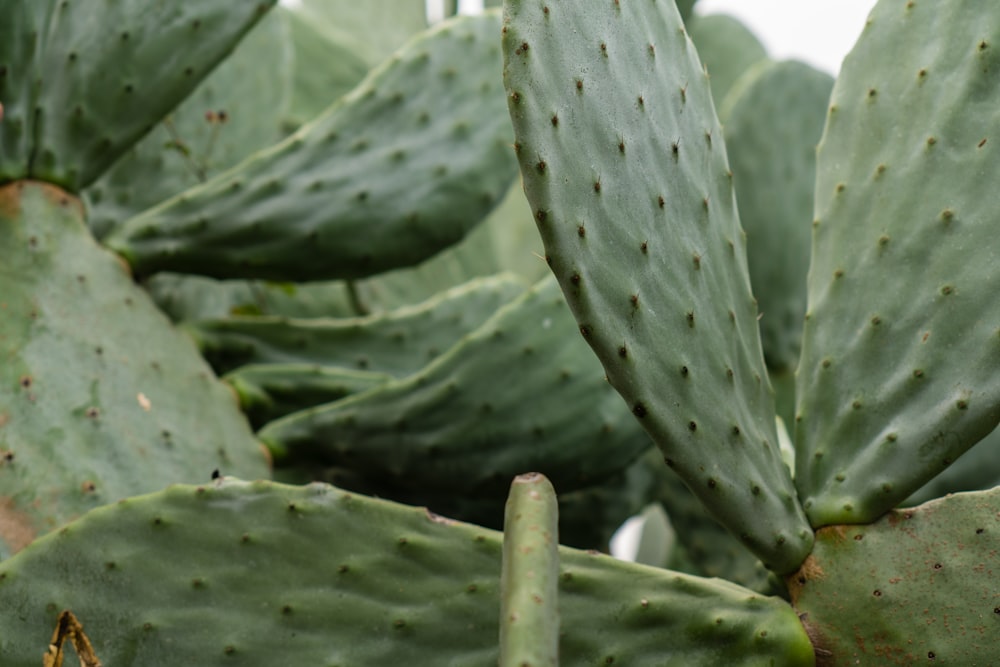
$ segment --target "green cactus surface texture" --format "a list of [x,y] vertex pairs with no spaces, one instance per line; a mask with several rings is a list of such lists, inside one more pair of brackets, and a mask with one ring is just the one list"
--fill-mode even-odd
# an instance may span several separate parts
[[417,373],[331,404],[293,414],[264,426],[258,433],[282,466],[299,461],[318,461],[330,466],[348,466],[364,476],[401,488],[447,489],[453,494],[504,495],[513,476],[534,470],[546,475],[561,493],[588,486],[623,469],[646,449],[650,441],[602,375],[600,366],[577,333],[569,310],[551,276],[497,312],[491,319]]
[[214,468],[251,477],[269,476],[266,455],[251,434],[231,392],[217,380],[189,340],[170,326],[114,255],[96,246],[84,224],[79,200],[52,186],[23,180],[0,188],[0,553],[7,557],[30,541],[90,509],[126,497],[159,489],[172,482],[208,480]]
[[302,0],[296,9],[312,22],[330,33],[332,37],[363,61],[368,68],[375,67],[392,54],[411,37],[427,28],[426,4],[424,0],[367,0],[363,3],[358,3],[353,0]]
[[161,3],[151,6],[143,0],[95,1],[13,0],[4,4],[4,18],[0,32],[0,58],[4,74],[0,78],[0,95],[5,111],[0,130],[0,182],[28,177],[53,183],[75,192],[91,183],[189,93],[233,49],[240,38],[275,4],[275,0],[208,0],[196,3]]
[[700,60],[708,74],[712,94],[717,111],[720,110],[729,91],[745,72],[757,63],[767,60],[767,52],[760,40],[744,25],[734,17],[724,14],[695,15],[686,20],[686,29],[697,50]]
[[782,573],[796,569],[808,553],[813,535],[796,499],[790,474],[779,456],[772,393],[760,348],[756,303],[751,294],[746,262],[745,237],[739,224],[723,135],[714,111],[708,81],[673,3],[607,2],[584,6],[564,1],[519,0],[506,4],[503,40],[508,101],[525,188],[553,270],[578,321],[581,332],[602,361],[609,380],[659,446],[669,464],[724,524],[770,567]]
[[[297,8],[281,7],[276,12],[285,15],[293,44],[295,62],[292,93],[286,124],[296,128],[316,117],[336,99],[352,90],[367,74],[369,67],[362,58],[327,29],[309,13]],[[316,62],[323,62],[325,67],[315,67]]]
[[503,536],[503,551],[500,589],[501,601],[500,624],[500,667],[557,667],[559,663],[559,606],[558,602],[559,568],[558,504],[554,488],[544,476],[533,473],[516,476],[511,486],[506,506]]
[[398,377],[404,377],[418,371],[488,319],[501,307],[524,291],[524,285],[511,275],[474,280],[441,293],[423,303],[361,318],[290,318],[259,316],[234,317],[190,323],[184,327],[196,341],[202,353],[218,372],[225,373],[245,364],[278,363],[306,363],[386,373]]
[[517,170],[510,148],[510,129],[498,72],[502,62],[496,37],[501,25],[497,11],[483,15],[452,19],[416,37],[328,110],[281,143],[248,159],[233,169],[130,220],[106,238],[106,244],[126,257],[136,274],[147,275],[164,270],[227,278],[286,280],[354,279],[417,263],[461,239],[501,201]]
[[905,505],[915,505],[956,492],[986,490],[1000,485],[1000,457],[997,452],[1000,447],[1000,428],[995,430],[960,457],[944,471],[932,479],[907,499]]
[[373,310],[385,310],[426,300],[440,292],[475,278],[505,273],[513,273],[531,285],[550,273],[542,257],[542,245],[520,183],[516,181],[496,209],[461,241],[415,267],[385,273],[356,283],[362,302]]
[[264,17],[231,54],[175,109],[151,132],[129,150],[104,174],[84,191],[88,208],[87,223],[100,239],[117,225],[152,206],[204,181],[283,138],[281,128],[291,97],[292,52],[288,27],[282,13],[275,11]]
[[[0,614],[0,650],[6,667],[37,667],[61,610],[70,610],[84,626],[95,651],[105,665],[280,665],[291,659],[302,665],[392,665],[485,667],[497,664],[502,536],[493,531],[444,519],[420,509],[346,493],[321,483],[299,488],[263,481],[250,483],[226,479],[202,486],[180,486],[100,508],[0,564],[0,594],[9,613]],[[560,548],[559,607],[563,628],[559,651],[564,664],[711,667],[726,664],[773,666],[812,664],[812,647],[793,609],[782,600],[764,597],[725,581],[698,578],[618,561],[609,557]]]
[[761,314],[760,329],[765,360],[772,373],[793,373],[799,357],[803,318],[806,310],[806,280],[809,264],[816,159],[815,148],[821,136],[834,79],[829,75],[798,61],[764,61],[753,68],[728,95],[720,114],[724,124],[727,151],[732,170],[741,222],[747,236],[747,252],[750,278]]
[[808,285],[808,306],[798,378],[796,485],[813,526],[871,522],[896,505],[993,430],[1000,418],[1000,300],[1000,263],[995,261],[996,221],[1000,192],[985,175],[1000,170],[1000,12],[982,12],[975,2],[929,3],[883,0],[874,9],[857,44],[845,60],[832,94],[826,128],[818,150],[813,256]]
[[254,427],[258,428],[269,422],[294,412],[331,402],[387,383],[393,377],[385,373],[322,366],[300,363],[252,364],[241,367],[222,378],[236,391],[241,409]]
[[341,281],[322,281],[306,283],[288,283],[232,280],[220,281],[208,278],[168,273],[160,273],[146,281],[143,285],[158,307],[175,322],[184,322],[217,319],[231,316],[248,315],[299,317],[349,317],[358,315],[348,284]]
[[910,509],[891,511],[871,525],[828,526],[817,531],[816,547],[800,571],[788,579],[796,609],[802,616],[824,665],[898,665],[902,664],[987,665],[996,662],[1000,605],[995,574],[1000,565],[1000,489],[958,494]]

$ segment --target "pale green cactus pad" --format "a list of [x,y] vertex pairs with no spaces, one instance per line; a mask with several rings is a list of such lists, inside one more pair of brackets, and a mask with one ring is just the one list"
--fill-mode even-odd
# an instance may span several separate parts
[[712,95],[717,111],[721,109],[728,93],[746,71],[758,63],[767,59],[766,49],[757,37],[739,20],[727,14],[711,14],[707,15],[696,15],[686,20],[686,29],[697,50],[700,59],[709,77]]
[[1000,618],[1000,596],[997,591],[996,571],[1000,568],[1000,489],[982,492],[958,494],[911,509],[894,510],[871,525],[828,526],[817,531],[816,547],[800,571],[787,579],[793,599],[825,665],[989,665],[996,661]]
[[809,265],[816,166],[816,146],[822,134],[830,94],[834,81],[830,75],[799,61],[763,61],[749,70],[727,97],[720,114],[724,121],[727,150],[732,168],[741,221],[747,236],[747,252],[751,283],[761,311],[761,334],[765,360],[772,373],[792,373],[798,361],[803,319],[806,308],[806,278]]
[[833,90],[826,129],[818,150],[813,256],[808,285],[808,308],[798,380],[796,483],[813,526],[869,522],[895,506],[995,428],[1000,417],[1000,267],[996,257],[1000,189],[985,175],[1000,173],[1000,15],[971,2],[935,3],[882,0],[875,7]]
[[[180,486],[99,509],[0,564],[0,651],[6,667],[37,667],[61,610],[70,609],[82,623],[97,655],[105,665],[175,666],[386,665],[489,667],[497,665],[500,600],[501,533],[453,522],[422,510],[346,493],[320,483],[300,488],[265,482],[220,481],[200,487]],[[564,629],[559,648],[565,665],[624,665],[643,667],[783,666],[812,664],[812,647],[793,609],[781,599],[767,598],[724,581],[697,578],[564,548],[560,550],[559,607]]]
[[208,480],[214,469],[254,478],[269,476],[267,458],[239,410],[233,393],[217,380],[192,344],[152,304],[115,256],[98,247],[86,229],[79,201],[53,186],[23,181],[0,188],[0,453],[0,558],[18,550],[33,539],[92,508],[126,497],[159,489],[170,483]]
[[778,451],[772,394],[761,352],[756,309],[747,274],[745,239],[738,220],[722,130],[715,115],[709,83],[672,2],[611,2],[581,5],[563,0],[519,0],[505,4],[504,49],[508,101],[524,185],[552,267],[584,336],[602,361],[609,380],[662,450],[668,462],[719,519],[768,565],[782,572],[795,569],[808,554],[812,535]]

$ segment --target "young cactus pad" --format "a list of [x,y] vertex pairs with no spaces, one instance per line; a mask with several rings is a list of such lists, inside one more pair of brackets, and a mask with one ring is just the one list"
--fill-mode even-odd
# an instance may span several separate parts
[[[502,535],[492,530],[449,521],[423,510],[346,493],[321,483],[299,488],[262,481],[249,483],[226,479],[202,487],[180,486],[100,508],[0,564],[0,598],[13,613],[0,613],[0,651],[6,667],[37,667],[61,610],[70,610],[84,626],[96,653],[106,665],[176,666],[381,665],[492,667],[497,666]],[[793,609],[782,600],[764,597],[724,581],[692,577],[618,561],[610,557],[560,548],[559,609],[565,631],[560,638],[560,654],[566,665],[682,666],[686,667],[811,665],[813,649]]]
[[779,456],[772,394],[760,347],[756,309],[747,274],[744,235],[739,224],[722,131],[714,111],[708,80],[672,1],[578,3],[561,0],[515,0],[506,4],[503,43],[508,101],[525,188],[553,270],[588,342],[601,360],[610,381],[664,453],[666,459],[715,515],[772,569],[785,572],[795,569],[809,552],[813,535],[796,500],[790,474]]
[[75,192],[91,183],[177,104],[233,49],[239,40],[277,0],[215,0],[151,3],[144,0],[98,0],[94,2],[59,0],[11,0],[4,3],[4,16],[0,26],[0,101],[4,103],[5,117],[0,126],[0,182],[23,178],[43,179]]
[[0,557],[8,556],[38,536],[95,507],[132,495],[153,491],[173,482],[207,480],[214,469],[255,477],[267,477],[268,463],[229,390],[218,382],[191,342],[171,326],[114,255],[96,245],[85,226],[79,200],[52,186],[23,180],[0,188],[0,450]]
[[996,258],[1000,190],[986,175],[1000,173],[1000,16],[974,2],[933,3],[881,0],[874,9],[857,44],[845,60],[832,94],[826,129],[818,149],[815,219],[803,350],[798,371],[796,484],[813,526],[869,522],[891,509],[992,430],[1000,418],[1000,265]]
[[481,16],[456,18],[416,37],[322,115],[278,145],[252,157],[231,170],[128,221],[105,239],[108,246],[124,255],[139,276],[169,270],[215,277],[284,280],[352,279],[418,263],[459,240],[500,202],[517,170],[510,152],[510,128],[498,75],[501,62],[496,36],[500,28],[499,14],[491,12]]
[[505,510],[501,582],[500,647],[500,667],[557,667],[559,642],[558,584],[559,568],[558,504],[553,486],[543,475],[528,473],[516,477],[512,483]]

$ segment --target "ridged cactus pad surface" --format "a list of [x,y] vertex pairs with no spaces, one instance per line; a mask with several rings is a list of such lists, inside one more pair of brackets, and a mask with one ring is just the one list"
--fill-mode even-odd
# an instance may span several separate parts
[[958,494],[907,510],[894,510],[871,525],[828,526],[817,531],[816,548],[800,571],[787,579],[796,607],[802,616],[824,665],[989,665],[996,662],[1000,619],[1000,597],[995,574],[1000,567],[1000,488],[989,491]]
[[4,3],[4,19],[0,27],[0,62],[4,67],[0,82],[0,97],[6,116],[0,127],[0,182],[22,178],[46,180],[75,192],[92,182],[187,95],[231,51],[242,36],[274,5],[276,0],[210,0],[194,3],[149,3],[143,0],[14,0]]
[[[0,651],[6,667],[37,667],[62,610],[70,610],[83,625],[97,655],[107,665],[239,665],[246,667],[285,665],[389,665],[485,667],[496,666],[500,603],[501,533],[453,522],[422,510],[346,493],[320,483],[300,488],[270,483],[221,480],[201,487],[181,486],[101,508],[0,564]],[[637,667],[744,665],[810,665],[813,651],[794,610],[782,600],[763,597],[726,582],[696,578],[567,549],[560,549],[559,608],[566,631],[560,639],[560,654],[567,665],[628,665]]]
[[297,363],[278,363],[274,364],[252,364],[242,367],[222,377],[237,393],[241,409],[255,428],[259,428],[268,422],[297,411],[332,402],[386,383],[392,379],[390,375],[383,373]]
[[561,493],[593,484],[624,468],[649,446],[649,440],[605,380],[598,363],[577,333],[571,315],[555,281],[550,277],[498,311],[492,318],[417,373],[328,405],[295,413],[267,425],[258,433],[283,465],[305,460],[350,468],[365,476],[402,488],[444,490],[461,495],[503,495],[514,475],[535,471],[545,474]]
[[246,364],[279,363],[306,363],[386,373],[400,378],[418,371],[488,319],[501,307],[524,291],[524,286],[515,277],[507,275],[478,279],[443,292],[425,302],[384,313],[355,318],[288,318],[259,316],[233,317],[189,323],[185,327],[197,343],[202,353],[218,372],[224,373]]
[[32,540],[93,507],[175,483],[208,480],[214,469],[256,478],[269,476],[266,457],[239,411],[233,393],[220,383],[189,341],[158,312],[116,257],[96,245],[86,229],[79,200],[52,186],[23,181],[0,188],[0,557],[6,557]]
[[818,152],[813,251],[808,290],[808,308],[798,380],[796,483],[813,526],[869,522],[891,509],[996,427],[1000,416],[1000,263],[996,258],[1000,190],[988,175],[1000,172],[1000,16],[974,2],[935,3],[881,0],[872,12],[860,40],[846,59],[833,91],[826,128]]
[[263,18],[237,47],[191,94],[84,192],[88,206],[88,224],[99,239],[111,229],[152,206],[204,181],[283,138],[281,125],[287,113],[291,96],[292,48],[289,29],[282,12],[272,12]]
[[501,201],[516,173],[500,75],[501,59],[496,37],[501,25],[497,11],[478,16],[456,18],[416,37],[323,114],[278,145],[256,155],[227,172],[131,220],[105,240],[108,245],[125,256],[138,275],[172,271],[216,277],[285,280],[352,279],[415,264],[461,239]]
[[738,220],[723,135],[713,107],[709,83],[672,1],[575,3],[564,0],[517,0],[506,4],[504,29],[505,79],[524,186],[545,246],[548,260],[579,323],[580,331],[600,358],[609,379],[662,450],[668,462],[720,519],[769,565],[781,572],[796,568],[808,552],[812,537],[778,450],[772,393],[761,353],[756,309],[747,274],[745,239]]

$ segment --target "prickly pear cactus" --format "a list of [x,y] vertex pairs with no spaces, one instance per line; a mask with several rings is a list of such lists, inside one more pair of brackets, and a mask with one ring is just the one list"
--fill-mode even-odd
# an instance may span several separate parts
[[[981,12],[975,2],[956,2],[943,5],[883,0],[874,8],[859,42],[846,60],[833,91],[826,127],[818,152],[813,248],[808,289],[809,297],[798,377],[796,486],[813,526],[871,522],[895,506],[995,428],[1000,418],[1000,338],[999,265],[995,262],[997,191],[982,175],[1000,171],[1000,138],[993,134],[1000,121],[1000,38],[1000,12]],[[880,55],[893,52],[891,62]]]
[[[95,243],[86,226],[84,208],[73,192],[93,181],[161,117],[197,85],[273,3],[218,2],[150,8],[139,2],[97,3],[13,2],[5,6],[0,51],[0,98],[5,106],[0,128],[0,250],[0,394],[0,558],[12,554],[39,536],[96,506],[181,481],[198,482],[218,468],[254,478],[269,475],[268,461],[226,387],[218,382],[189,340],[177,332],[133,281],[126,265]],[[113,34],[97,31],[113,24]]]
[[106,244],[124,256],[140,276],[170,270],[213,277],[288,280],[353,279],[419,263],[462,238],[500,202],[515,174],[502,86],[496,81],[501,56],[494,38],[501,24],[497,12],[455,19],[415,38],[390,60],[370,73],[363,83],[285,141],[254,156],[229,171],[130,220],[105,239]]
[[756,307],[747,276],[745,238],[739,224],[722,131],[715,114],[708,81],[673,3],[600,3],[583,8],[569,2],[522,0],[505,4],[505,77],[523,178],[550,264],[579,323],[580,331],[602,361],[609,380],[662,450],[667,461],[720,520],[767,564],[780,572],[794,569],[808,553],[813,537],[778,452],[772,393],[760,349]]
[[[102,508],[0,564],[0,596],[14,613],[0,613],[0,653],[10,667],[36,667],[61,610],[70,609],[84,626],[98,657],[107,665],[260,665],[284,664],[292,654],[296,664],[496,666],[498,654],[502,536],[497,532],[439,517],[423,510],[347,493],[322,484],[299,487],[224,479],[204,486],[179,486]],[[560,636],[560,656],[565,664],[624,664],[641,666],[807,665],[813,649],[792,607],[721,580],[698,578],[618,561],[607,556],[559,548],[558,604],[563,626],[573,630]]]

